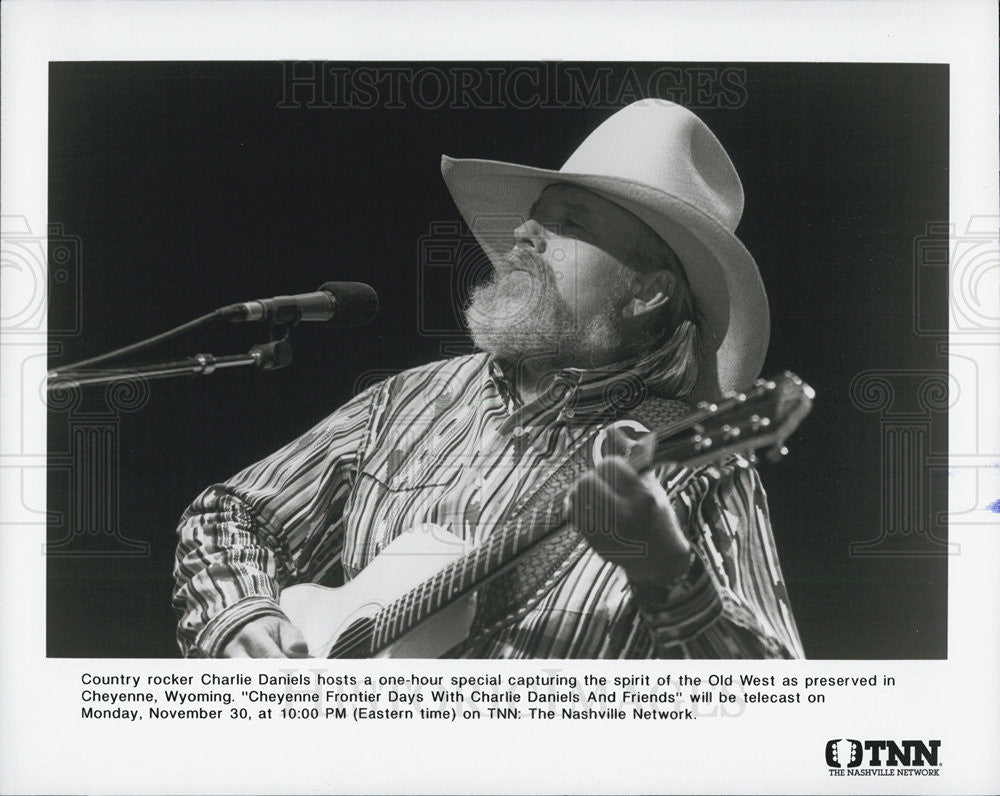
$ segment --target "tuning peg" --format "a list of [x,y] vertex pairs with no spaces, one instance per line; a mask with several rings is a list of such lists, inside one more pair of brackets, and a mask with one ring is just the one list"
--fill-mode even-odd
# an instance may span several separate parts
[[694,450],[704,450],[709,448],[712,446],[713,442],[711,437],[705,437],[699,434],[694,437]]
[[779,462],[782,459],[788,454],[788,448],[783,445],[779,448],[772,448],[767,453],[767,457],[770,462],[775,463]]

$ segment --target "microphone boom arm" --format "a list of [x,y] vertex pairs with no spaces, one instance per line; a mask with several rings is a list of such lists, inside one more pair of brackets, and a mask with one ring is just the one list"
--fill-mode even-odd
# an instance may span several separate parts
[[[47,375],[47,393],[83,386],[103,384],[120,381],[148,380],[184,376],[210,375],[218,370],[252,366],[266,371],[286,367],[292,361],[291,332],[300,321],[334,321],[341,327],[362,325],[371,321],[377,311],[378,301],[375,291],[367,284],[351,282],[327,282],[314,293],[291,296],[283,296],[226,306],[160,334],[109,352],[51,370]],[[87,366],[145,349],[221,320],[240,322],[268,320],[270,328],[270,342],[254,346],[247,354],[216,357],[210,354],[199,354],[183,359],[124,368],[83,370]]]
[[273,370],[287,366],[292,360],[291,345],[287,336],[282,339],[254,346],[247,354],[216,356],[209,354],[198,354],[184,359],[136,366],[132,368],[97,370],[50,371],[48,375],[47,392],[56,392],[81,386],[88,386],[127,381],[161,379],[182,376],[207,376],[219,370],[250,366],[265,370]]

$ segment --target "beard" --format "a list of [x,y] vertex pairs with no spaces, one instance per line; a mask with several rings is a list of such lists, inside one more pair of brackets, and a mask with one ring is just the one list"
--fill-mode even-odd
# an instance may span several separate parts
[[553,272],[542,260],[530,252],[516,249],[500,257],[490,281],[473,290],[466,312],[466,320],[474,342],[480,349],[502,359],[513,361],[539,357],[564,366],[593,367],[604,362],[627,346],[627,337],[624,332],[622,310],[631,294],[636,280],[624,267],[612,282],[608,298],[589,321],[581,325],[571,308],[558,292]]

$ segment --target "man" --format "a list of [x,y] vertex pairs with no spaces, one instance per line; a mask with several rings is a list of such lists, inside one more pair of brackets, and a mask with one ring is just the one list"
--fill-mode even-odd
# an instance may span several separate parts
[[[419,367],[371,387],[293,443],[198,498],[182,518],[176,568],[180,647],[187,655],[301,657],[310,653],[300,633],[278,606],[281,590],[292,584],[356,579],[408,528],[432,526],[473,552],[549,487],[572,474],[568,528],[517,560],[502,576],[480,587],[469,633],[448,654],[469,657],[801,657],[802,650],[780,574],[763,492],[755,471],[739,456],[694,470],[669,465],[639,474],[626,458],[631,442],[624,429],[646,429],[686,414],[691,403],[747,387],[759,374],[768,339],[768,304],[755,262],[733,233],[742,211],[742,186],[721,144],[697,117],[673,103],[646,99],[615,113],[587,138],[558,172],[487,161],[443,159],[442,171],[453,198],[496,268],[492,280],[474,292],[466,313],[470,332],[481,353]],[[590,450],[594,450],[593,470],[575,477]]]

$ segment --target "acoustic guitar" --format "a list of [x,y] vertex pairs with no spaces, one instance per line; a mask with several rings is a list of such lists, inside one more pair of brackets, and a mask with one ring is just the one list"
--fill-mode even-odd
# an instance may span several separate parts
[[[568,494],[560,495],[499,525],[486,540],[473,549],[442,526],[422,524],[400,534],[357,576],[338,589],[306,583],[289,587],[281,592],[280,607],[302,632],[312,657],[381,657],[422,658],[440,657],[468,638],[475,614],[477,589],[515,563],[519,556],[566,524]],[[702,403],[682,418],[640,436],[626,457],[639,473],[669,461],[692,468],[738,453],[751,455],[758,449],[768,449],[768,459],[779,460],[787,452],[783,443],[812,408],[813,390],[792,373],[786,372],[771,380],[760,380],[746,392],[727,397],[718,403]]]

